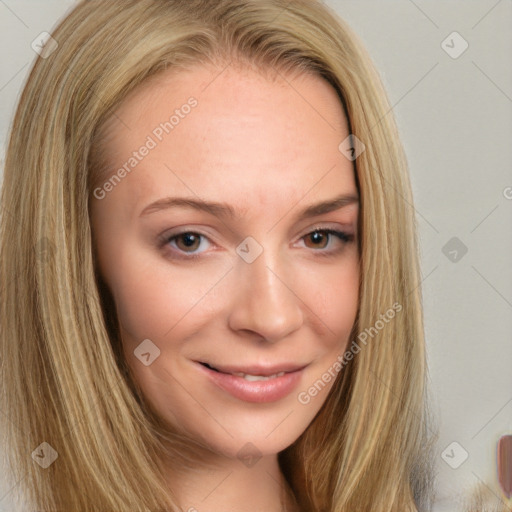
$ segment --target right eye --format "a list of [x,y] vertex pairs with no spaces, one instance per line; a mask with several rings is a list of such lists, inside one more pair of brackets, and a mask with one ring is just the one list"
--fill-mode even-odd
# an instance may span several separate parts
[[186,256],[187,254],[193,257],[203,252],[208,248],[207,237],[198,233],[190,231],[184,231],[184,232],[168,235],[163,238],[163,246],[170,246],[174,251]]

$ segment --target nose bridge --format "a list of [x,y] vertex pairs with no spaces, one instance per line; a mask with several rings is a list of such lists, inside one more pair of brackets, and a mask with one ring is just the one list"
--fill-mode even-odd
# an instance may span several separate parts
[[269,341],[276,341],[287,336],[302,325],[303,319],[303,314],[301,302],[292,290],[291,268],[287,264],[277,247],[273,247],[269,244],[258,248],[250,239],[245,247],[242,243],[240,247],[248,252],[256,250],[260,253],[253,259],[244,257],[243,252],[236,265],[238,292],[234,298],[230,318],[231,328],[238,330],[252,331]]
[[286,274],[289,273],[282,270],[284,266],[279,260],[279,254],[273,253],[267,248],[253,263],[244,265],[243,268],[244,275],[253,294],[258,294],[265,295],[267,305],[283,300],[281,296],[291,292],[286,285]]

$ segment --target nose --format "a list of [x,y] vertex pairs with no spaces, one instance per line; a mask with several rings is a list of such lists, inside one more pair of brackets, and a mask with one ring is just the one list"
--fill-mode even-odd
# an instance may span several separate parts
[[302,326],[304,319],[303,311],[304,303],[293,289],[293,283],[298,281],[293,279],[289,272],[284,271],[283,265],[278,266],[274,258],[267,257],[268,251],[264,251],[252,264],[239,260],[237,264],[237,289],[233,296],[232,306],[229,316],[229,324],[231,329],[240,332],[244,331],[269,342],[273,343],[288,336]]

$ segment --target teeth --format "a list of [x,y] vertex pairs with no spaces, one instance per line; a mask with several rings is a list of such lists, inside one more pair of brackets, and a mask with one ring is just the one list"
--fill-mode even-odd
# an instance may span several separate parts
[[242,377],[246,380],[251,381],[263,381],[283,376],[286,373],[283,371],[273,375],[265,376],[246,374],[239,372],[233,373],[233,375],[237,376]]

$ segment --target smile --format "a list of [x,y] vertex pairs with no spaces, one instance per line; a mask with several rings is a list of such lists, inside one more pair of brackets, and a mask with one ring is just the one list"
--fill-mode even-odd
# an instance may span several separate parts
[[198,361],[197,366],[209,379],[215,385],[241,401],[263,403],[277,401],[289,395],[298,385],[303,373],[305,365],[293,365],[287,364],[269,367],[245,366],[220,366]]
[[285,375],[286,372],[282,371],[271,375],[256,375],[248,373],[240,372],[235,372],[231,373],[227,372],[222,372],[219,370],[206,363],[200,363],[208,368],[214,371],[221,373],[227,373],[236,376],[241,377],[249,381],[262,381],[271,379]]

